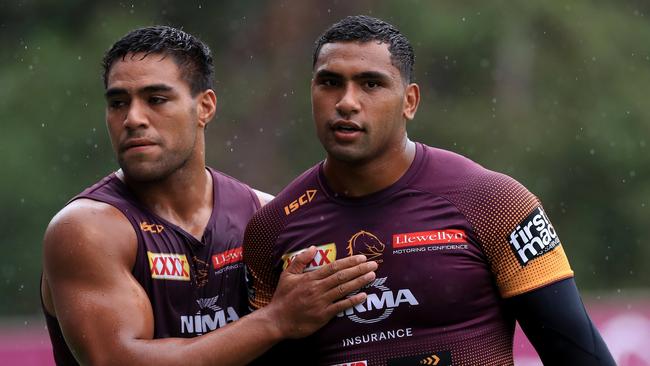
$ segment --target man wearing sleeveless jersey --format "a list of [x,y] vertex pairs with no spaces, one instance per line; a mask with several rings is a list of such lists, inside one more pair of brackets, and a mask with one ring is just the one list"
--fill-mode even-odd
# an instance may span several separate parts
[[281,273],[306,246],[318,247],[317,259],[306,267],[315,271],[327,262],[361,253],[378,264],[377,279],[363,289],[368,295],[365,302],[341,312],[330,323],[306,339],[283,345],[285,350],[305,354],[290,358],[298,364],[345,365],[511,365],[515,319],[519,322],[546,365],[614,365],[609,351],[589,318],[580,299],[569,264],[555,230],[537,198],[514,179],[486,169],[460,155],[408,140],[405,123],[414,118],[421,97],[418,85],[412,82],[413,50],[407,39],[390,24],[368,16],[347,17],[327,30],[316,43],[313,59],[312,106],[317,135],[327,153],[326,159],[298,177],[270,203],[255,214],[248,226],[244,241],[244,256],[252,287],[250,303],[259,309],[268,304]]
[[284,273],[276,294],[268,309],[247,315],[241,246],[244,228],[250,217],[269,197],[224,174],[205,166],[204,129],[215,113],[216,97],[212,87],[213,66],[209,49],[195,37],[171,27],[150,27],[132,31],[112,46],[104,58],[104,80],[107,100],[106,121],[110,137],[121,169],[103,179],[74,198],[54,217],[45,234],[42,300],[57,364],[165,364],[236,365],[248,363],[281,339],[305,336],[324,324],[339,311],[364,300],[365,293],[341,300],[342,296],[372,281],[376,264],[367,262],[360,256],[334,263],[321,270],[303,274],[303,270],[314,258],[317,249],[312,248],[300,255]]

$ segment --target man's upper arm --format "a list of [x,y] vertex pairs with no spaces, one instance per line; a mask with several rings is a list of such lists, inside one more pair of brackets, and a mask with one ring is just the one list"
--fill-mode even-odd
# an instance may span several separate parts
[[492,181],[484,182],[483,189],[493,194],[498,200],[486,200],[487,204],[478,211],[490,212],[473,221],[501,293],[509,310],[519,322],[545,364],[562,365],[608,365],[613,364],[607,348],[583,306],[573,279],[573,274],[557,233],[537,198],[518,182],[504,175],[491,175]]
[[248,287],[249,300],[249,304],[252,309],[258,309],[269,304],[273,296],[274,292],[279,280],[280,273],[273,268],[274,247],[278,234],[284,225],[282,216],[279,211],[275,200],[272,204],[263,207],[255,213],[249,222],[245,231],[243,243],[243,259],[246,266],[246,283]]
[[543,209],[539,200],[519,182],[505,175],[492,172],[480,174],[470,183],[461,200],[456,201],[473,228],[477,239],[488,261],[501,296],[507,298],[527,292],[573,276],[568,260],[565,254],[558,234]]
[[136,256],[137,244],[135,233],[127,219],[116,209],[106,204],[88,200],[77,200],[62,210],[51,222],[46,232],[44,242],[44,272],[49,288],[55,313],[67,343],[78,360],[82,362],[101,363],[114,357],[117,352],[125,352],[125,340],[136,338],[150,339],[153,335],[153,322],[151,306],[146,293],[131,274],[131,269]]

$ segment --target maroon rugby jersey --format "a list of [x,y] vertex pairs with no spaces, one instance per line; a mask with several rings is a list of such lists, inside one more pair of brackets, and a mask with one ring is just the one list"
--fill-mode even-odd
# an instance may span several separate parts
[[[136,233],[138,249],[134,267],[131,272],[146,292],[151,302],[154,318],[154,338],[181,337],[194,337],[226,325],[244,315],[248,312],[241,247],[244,229],[251,216],[260,206],[255,193],[246,185],[224,174],[208,168],[213,178],[213,210],[204,232],[202,240],[198,240],[181,228],[156,215],[141,205],[125,184],[113,173],[72,199],[86,198],[110,204],[120,210],[130,221]],[[72,359],[56,319],[45,312],[56,359],[64,362]]]
[[457,154],[417,144],[416,155],[409,169],[396,183],[381,191],[359,198],[345,198],[331,191],[324,178],[321,163],[304,173],[254,216],[248,226],[244,241],[244,258],[248,272],[250,303],[254,309],[269,303],[281,272],[301,249],[315,244],[319,251],[306,270],[314,270],[336,259],[362,253],[379,263],[376,280],[362,290],[369,295],[365,302],[340,314],[314,335],[302,341],[282,345],[288,349],[280,353],[283,363],[333,365],[504,365],[513,363],[512,350],[514,318],[504,310],[502,299],[527,292],[573,275],[556,233],[536,197],[510,177],[490,171]]

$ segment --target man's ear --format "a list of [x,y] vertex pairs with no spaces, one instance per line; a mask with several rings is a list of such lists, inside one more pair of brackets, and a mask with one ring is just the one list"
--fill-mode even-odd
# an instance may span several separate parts
[[204,127],[211,121],[214,116],[216,112],[217,98],[215,92],[211,89],[207,89],[199,94],[197,97],[197,112],[199,123]]
[[418,84],[414,83],[410,83],[406,88],[404,96],[404,103],[403,116],[406,120],[410,120],[414,119],[420,100],[420,92]]

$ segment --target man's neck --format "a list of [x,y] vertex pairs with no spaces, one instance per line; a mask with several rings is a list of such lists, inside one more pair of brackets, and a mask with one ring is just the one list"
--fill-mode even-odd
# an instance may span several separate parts
[[333,191],[347,197],[361,197],[381,190],[390,186],[399,180],[406,172],[409,168],[415,156],[415,143],[407,139],[404,144],[393,150],[388,152],[383,156],[366,163],[360,164],[352,164],[328,158],[325,163],[323,171],[329,185]]
[[211,175],[203,165],[185,166],[160,181],[150,182],[134,182],[125,177],[122,172],[118,170],[118,177],[124,181],[135,194],[141,203],[155,214],[180,227],[198,239],[202,236],[213,209],[213,184]]

